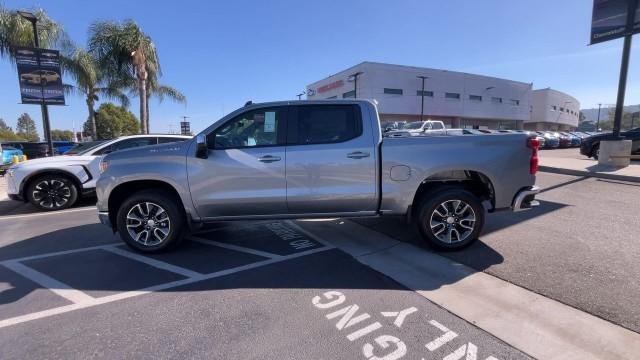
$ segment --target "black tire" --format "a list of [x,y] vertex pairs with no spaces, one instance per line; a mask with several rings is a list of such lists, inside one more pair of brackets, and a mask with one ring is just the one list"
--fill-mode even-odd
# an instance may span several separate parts
[[34,206],[40,210],[49,211],[53,211],[62,210],[70,207],[75,204],[78,198],[78,189],[76,185],[72,180],[65,176],[56,174],[46,174],[38,177],[30,181],[27,186],[25,195],[28,201]]
[[[440,250],[450,251],[462,249],[477,240],[484,225],[485,211],[479,198],[465,189],[456,187],[444,187],[425,194],[417,212],[416,222],[423,239],[431,246]],[[457,201],[459,201],[457,209],[453,209]],[[439,225],[431,227],[434,223]],[[469,205],[468,209],[463,204]]]
[[599,144],[595,144],[592,148],[591,154],[594,159],[597,160],[599,159]]
[[[166,191],[150,189],[137,192],[132,195],[123,202],[117,212],[117,229],[123,241],[136,251],[147,253],[155,253],[164,251],[178,245],[182,239],[184,230],[185,218],[184,213],[179,206],[180,201]],[[135,226],[137,221],[141,222],[139,226]],[[137,240],[134,234],[140,234]]]

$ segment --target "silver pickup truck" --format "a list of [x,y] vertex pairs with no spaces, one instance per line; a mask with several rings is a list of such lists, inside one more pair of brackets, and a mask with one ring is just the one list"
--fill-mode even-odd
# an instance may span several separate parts
[[125,242],[138,251],[155,252],[167,249],[179,243],[185,232],[199,228],[207,222],[238,220],[339,217],[402,216],[409,222],[416,224],[425,241],[437,248],[448,250],[459,249],[476,240],[482,229],[486,211],[510,210],[519,211],[538,205],[534,198],[539,190],[534,185],[538,164],[536,139],[523,134],[510,134],[382,138],[376,104],[366,100],[332,100],[328,101],[299,101],[250,104],[229,114],[200,133],[193,140],[121,151],[107,155],[100,164],[101,174],[97,184],[98,208],[100,221],[118,232]]

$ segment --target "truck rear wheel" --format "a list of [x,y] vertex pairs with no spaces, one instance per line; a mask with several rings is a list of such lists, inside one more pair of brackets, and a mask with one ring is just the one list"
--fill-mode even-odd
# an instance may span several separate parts
[[456,250],[461,249],[469,245],[477,239],[484,225],[484,209],[479,198],[468,191],[461,188],[454,188],[448,187],[437,191],[426,194],[419,208],[417,219],[418,228],[424,240],[432,246],[441,250]]
[[149,253],[160,252],[177,245],[182,240],[184,224],[184,214],[178,206],[179,201],[169,194],[161,190],[146,190],[135,193],[122,203],[117,214],[117,228],[123,241],[133,249],[142,252]]

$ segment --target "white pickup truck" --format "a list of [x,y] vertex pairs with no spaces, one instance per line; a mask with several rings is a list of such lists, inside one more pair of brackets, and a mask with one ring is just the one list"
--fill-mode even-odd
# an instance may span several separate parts
[[164,250],[179,243],[185,232],[214,221],[301,218],[379,216],[402,216],[416,225],[426,241],[438,248],[452,250],[466,246],[479,237],[484,223],[485,211],[511,210],[520,211],[538,205],[534,198],[539,190],[534,185],[538,162],[537,154],[538,140],[525,134],[499,134],[460,136],[422,136],[383,138],[376,105],[366,99],[280,102],[248,105],[226,116],[203,131],[190,141],[119,151],[107,155],[100,164],[102,173],[96,186],[98,214],[101,222],[111,227],[130,246],[139,251],[152,252]]
[[[423,136],[426,135],[444,135],[448,134],[450,130],[448,130],[442,121],[426,120],[428,121],[417,121],[408,123],[401,129],[388,131],[384,133],[384,136],[389,137]],[[457,136],[461,134],[456,133]]]

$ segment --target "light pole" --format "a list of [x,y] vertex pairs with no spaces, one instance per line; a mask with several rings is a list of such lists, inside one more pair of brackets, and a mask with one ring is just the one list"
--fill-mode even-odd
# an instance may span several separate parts
[[303,91],[303,92],[296,95],[298,98],[298,100],[301,100],[301,96],[305,95],[306,93],[306,91]]
[[598,113],[597,117],[596,132],[600,131],[599,130],[600,115],[602,103],[598,103]]
[[358,76],[364,73],[362,72],[357,72],[350,75],[349,75],[348,79],[350,82],[353,78],[354,84],[354,98],[357,98],[357,84]]
[[[45,138],[48,144],[49,156],[53,156],[54,152],[50,129],[49,115],[47,106],[44,102],[44,98],[42,98],[41,105],[41,109],[43,121],[43,130]],[[22,11],[16,12],[23,18],[28,21],[32,24],[32,28],[34,40],[34,47],[39,49],[39,40],[37,26],[38,19],[33,13]],[[40,56],[37,52],[37,63],[39,69],[40,67]],[[41,92],[43,90],[41,87]]]
[[427,78],[429,77],[420,75],[416,77],[422,80],[421,95],[421,110],[420,119],[421,123],[423,121],[424,109],[425,81],[425,79],[429,79]]

